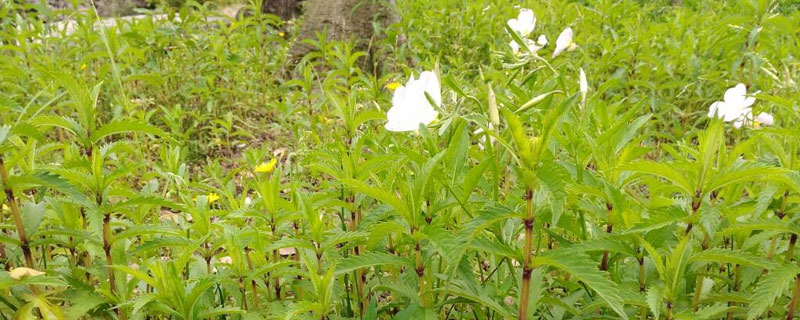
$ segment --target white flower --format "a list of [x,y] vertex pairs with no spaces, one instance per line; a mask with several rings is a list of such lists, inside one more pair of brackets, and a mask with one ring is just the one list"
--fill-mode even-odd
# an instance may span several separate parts
[[555,44],[555,48],[553,53],[552,58],[556,57],[566,50],[571,51],[576,50],[577,46],[573,41],[573,31],[570,27],[566,27],[558,37]]
[[[531,53],[536,54],[538,51],[546,46],[548,42],[545,35],[541,35],[536,42],[530,39],[524,39],[528,48]],[[518,55],[521,54],[520,49],[521,49],[519,45],[516,41],[513,40],[509,43],[513,53]],[[526,51],[522,54],[527,53]]]
[[767,113],[761,113],[755,118],[755,122],[761,125],[770,126],[774,125],[774,118],[771,114]]
[[435,104],[441,105],[441,91],[439,81],[435,73],[428,71],[424,71],[417,80],[412,76],[405,85],[399,87],[394,91],[394,95],[392,101],[392,106],[387,113],[387,117],[388,121],[384,127],[388,130],[398,132],[418,130],[420,124],[427,125],[436,119],[438,113],[430,103],[426,97],[425,92],[429,95]]
[[513,30],[519,33],[523,38],[528,36],[532,32],[534,28],[536,23],[536,19],[532,10],[522,8],[524,9],[521,9],[517,18],[508,20],[507,25]]
[[[725,91],[723,101],[716,101],[709,106],[709,112],[707,116],[720,118],[726,122],[732,122],[735,128],[739,128],[747,121],[754,121],[751,107],[755,101],[755,97],[747,97],[747,90],[744,84],[740,83],[735,86]],[[761,113],[754,119],[759,123],[767,126],[774,124],[774,117],[767,113]]]
[[[493,136],[488,134],[484,134],[484,130],[483,128],[479,128],[473,132],[473,135],[481,135],[481,136],[477,145],[480,151],[481,150],[485,150],[486,138],[488,135],[489,137],[489,144],[493,146],[496,141],[497,140]],[[493,126],[491,122],[488,125],[488,129],[493,130]]]
[[539,36],[537,40],[537,44],[542,47],[546,46],[548,44],[548,40],[546,36],[543,34]]
[[579,70],[579,78],[580,78],[579,82],[580,90],[582,98],[582,104],[585,104],[586,97],[588,90],[588,84],[584,70],[581,67]]

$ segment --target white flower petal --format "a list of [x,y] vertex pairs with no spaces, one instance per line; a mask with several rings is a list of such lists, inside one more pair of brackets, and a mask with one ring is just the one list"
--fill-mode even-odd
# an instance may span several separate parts
[[440,84],[438,78],[434,72],[430,71],[424,71],[420,76],[419,82],[422,86],[423,91],[428,93],[437,106],[441,105],[441,89]]
[[436,74],[429,71],[421,73],[419,79],[411,77],[405,85],[399,87],[395,90],[392,102],[392,107],[388,110],[387,115],[388,122],[384,125],[386,129],[392,131],[410,131],[417,130],[420,124],[426,125],[435,120],[438,114],[425,95],[426,92],[437,105],[441,105],[441,88]]
[[579,69],[580,83],[579,81],[580,87],[580,92],[585,95],[588,91],[588,83],[585,72],[582,68]]
[[510,45],[511,49],[512,49],[512,53],[517,54],[521,53],[520,52],[520,47],[518,43],[516,41],[512,40],[509,45]]
[[507,22],[509,27],[513,30],[519,33],[522,37],[526,37],[532,32],[535,27],[536,19],[532,10],[522,8],[516,19],[511,19]]
[[760,113],[755,119],[759,124],[767,126],[772,126],[774,123],[774,116],[768,113]]
[[716,117],[720,114],[718,114],[719,107],[722,103],[723,104],[725,103],[721,101],[716,101],[709,106],[709,110],[708,117]]
[[548,44],[548,40],[546,36],[543,34],[539,36],[537,40],[537,44],[542,47],[546,46]]
[[724,95],[724,101],[727,103],[737,104],[741,104],[744,102],[746,93],[746,85],[740,83],[735,86],[731,88],[727,89]]
[[555,49],[553,53],[552,58],[556,57],[566,50],[572,45],[573,39],[573,30],[569,27],[565,28],[558,37],[555,44]]

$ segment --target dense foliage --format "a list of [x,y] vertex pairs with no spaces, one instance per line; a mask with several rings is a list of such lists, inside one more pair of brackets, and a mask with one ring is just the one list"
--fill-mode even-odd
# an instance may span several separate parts
[[[239,20],[215,19],[212,4],[185,6],[176,12],[101,27],[96,15],[84,12],[26,11],[11,3],[0,7],[0,182],[5,192],[0,202],[0,319],[293,319],[433,319],[580,318],[695,319],[793,318],[800,293],[800,268],[795,255],[800,215],[800,93],[800,11],[793,1],[751,0],[734,1],[686,0],[677,7],[669,1],[603,0],[568,1],[398,0],[401,22],[377,31],[383,36],[368,48],[318,39],[309,43],[319,49],[295,64],[285,58],[300,20],[286,23],[261,14]],[[416,130],[387,124],[386,112],[395,105],[397,113],[425,111]],[[76,21],[75,30],[56,29],[47,21],[66,16]],[[530,8],[537,18],[534,28],[526,27],[519,9]],[[569,26],[573,39],[558,36]]]

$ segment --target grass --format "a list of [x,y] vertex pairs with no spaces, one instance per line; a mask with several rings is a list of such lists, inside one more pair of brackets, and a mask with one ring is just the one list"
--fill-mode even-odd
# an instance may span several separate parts
[[[526,41],[505,25],[520,9],[505,1],[398,1],[401,22],[375,30],[381,37],[368,48],[351,43],[311,39],[316,50],[295,64],[286,58],[302,20],[283,23],[273,16],[257,15],[240,20],[216,19],[213,2],[154,10],[168,17],[123,21],[112,27],[91,28],[98,18],[90,12],[44,11],[36,15],[8,2],[0,7],[0,169],[5,197],[0,200],[0,319],[340,319],[466,319],[545,318],[726,319],[793,318],[800,295],[800,268],[795,255],[800,205],[798,108],[800,4],[792,1],[685,1],[678,7],[666,0],[522,1],[519,6],[532,9],[538,19],[531,40],[544,33],[551,42],[537,54],[512,54],[510,41]],[[397,84],[432,69],[440,79],[442,99],[437,120],[415,131],[393,132],[383,128]],[[756,98],[751,114],[773,114],[773,125],[747,120],[741,127],[708,116],[709,107],[739,82]],[[558,34],[566,27],[574,29],[576,49],[551,58]],[[50,22],[65,15],[77,21],[75,33],[52,29]],[[584,102],[579,87],[581,68],[589,81]]]

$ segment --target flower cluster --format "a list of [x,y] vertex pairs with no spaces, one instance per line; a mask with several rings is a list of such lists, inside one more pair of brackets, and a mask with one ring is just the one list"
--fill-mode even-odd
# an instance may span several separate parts
[[[536,24],[536,17],[531,9],[521,8],[517,18],[509,19],[507,24],[511,30],[519,35],[525,43],[529,53],[536,55],[540,49],[545,47],[548,43],[547,37],[543,34],[538,37],[536,42],[527,37],[532,34]],[[573,41],[573,31],[570,27],[566,27],[558,37],[555,44],[555,48],[552,54],[552,58],[555,58],[563,52],[576,50],[577,46]],[[520,44],[513,40],[509,43],[513,53],[517,55],[522,54],[520,50]]]

